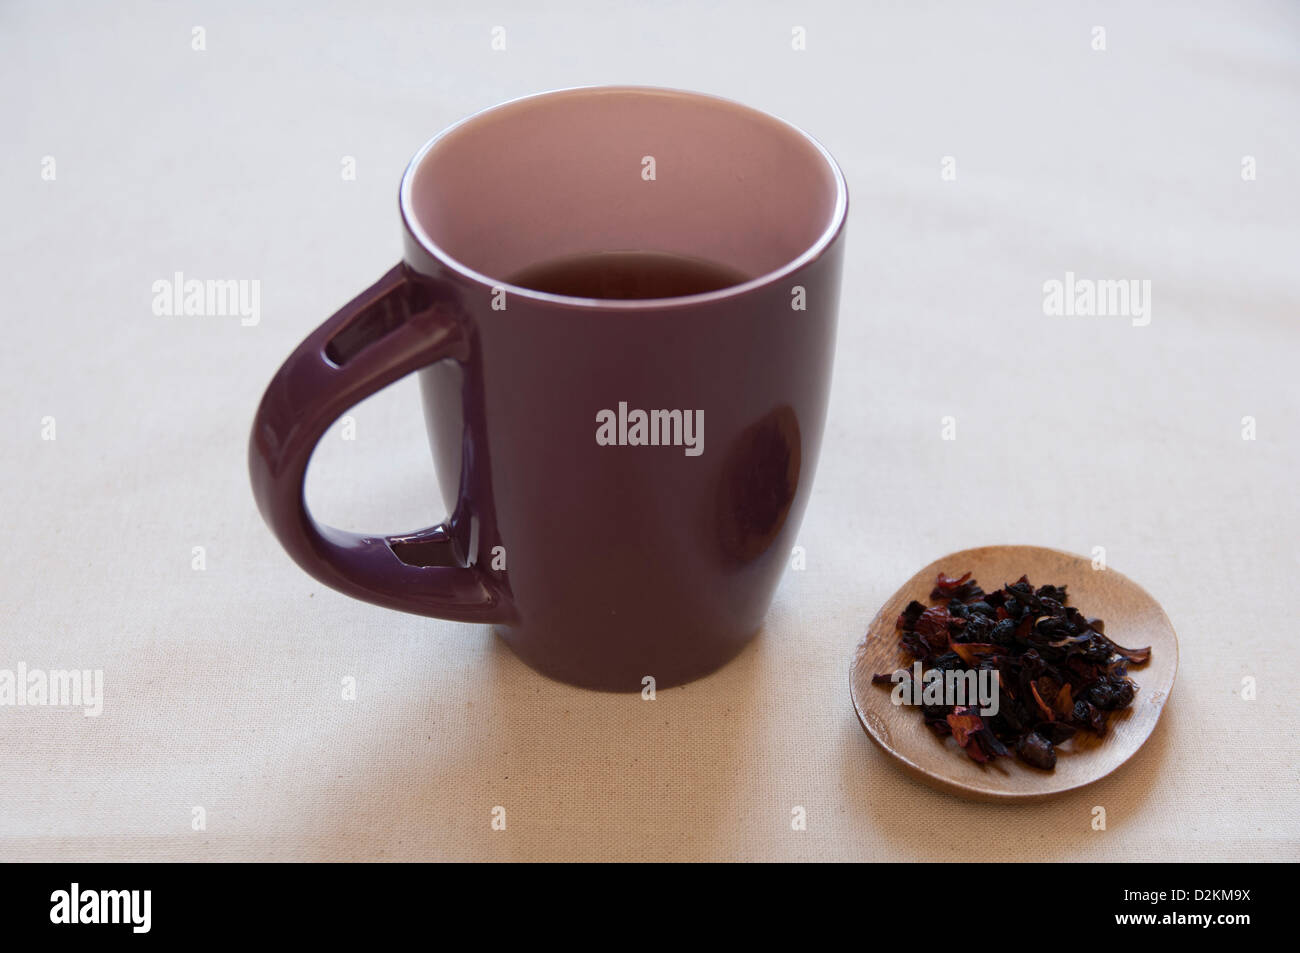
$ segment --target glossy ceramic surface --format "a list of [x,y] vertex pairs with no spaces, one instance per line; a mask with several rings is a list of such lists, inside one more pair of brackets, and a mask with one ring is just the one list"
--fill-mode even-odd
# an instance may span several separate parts
[[[706,674],[728,660],[757,632],[787,561],[809,496],[828,403],[847,198],[842,177],[823,149],[792,126],[725,100],[667,90],[601,87],[542,94],[489,110],[437,137],[416,156],[402,183],[405,260],[313,333],[277,372],[259,409],[250,444],[250,470],[259,508],[288,553],[312,576],[350,595],[401,610],[493,626],[526,662],[553,677],[597,689],[636,691],[650,675],[661,688]],[[418,371],[428,430],[449,517],[441,526],[400,537],[358,536],[314,523],[302,502],[302,479],[316,441],[337,417],[371,392]],[[561,297],[515,288],[489,276],[512,273],[536,258],[610,248],[652,248],[724,262],[755,277],[733,288],[682,298],[615,301]],[[597,414],[632,409],[703,412],[702,451],[692,456],[683,445],[601,445]]]

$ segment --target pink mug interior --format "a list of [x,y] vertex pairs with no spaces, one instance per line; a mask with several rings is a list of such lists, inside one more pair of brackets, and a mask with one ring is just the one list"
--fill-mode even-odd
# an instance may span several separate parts
[[412,161],[402,182],[401,201],[407,224],[427,249],[444,263],[490,285],[504,285],[506,277],[536,263],[587,252],[656,251],[699,258],[738,270],[754,280],[772,279],[813,257],[834,237],[848,204],[842,175],[824,148],[796,127],[746,106],[702,94],[643,87],[588,87],[534,95],[484,111],[461,122],[431,141]]

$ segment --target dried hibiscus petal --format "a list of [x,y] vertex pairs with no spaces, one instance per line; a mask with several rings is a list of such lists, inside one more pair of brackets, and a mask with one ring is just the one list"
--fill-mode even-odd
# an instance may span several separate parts
[[934,600],[943,599],[959,599],[964,601],[978,595],[983,595],[982,591],[972,578],[970,571],[957,578],[949,577],[940,571],[935,585],[930,594],[930,598]]
[[900,615],[896,624],[896,628],[903,630],[909,630],[914,628],[916,621],[925,610],[926,607],[920,602],[912,600]]
[[1055,716],[1053,711],[1043,699],[1036,683],[1031,682],[1030,687],[1032,696],[1039,710],[1046,721],[1053,721]]
[[926,609],[920,616],[913,627],[916,631],[924,636],[938,635],[942,634],[946,642],[950,624],[954,621],[947,608],[935,606]]
[[972,643],[962,643],[952,642],[950,646],[953,653],[968,665],[972,667],[977,667],[981,656],[987,656],[999,650],[998,646],[990,644]]
[[957,707],[946,719],[953,737],[972,759],[981,763],[989,761],[991,756],[979,742],[979,735],[987,730],[981,717],[974,709],[967,707]]

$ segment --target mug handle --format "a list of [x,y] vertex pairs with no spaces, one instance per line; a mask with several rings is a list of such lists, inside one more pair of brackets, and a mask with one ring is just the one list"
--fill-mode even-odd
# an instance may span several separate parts
[[276,537],[299,566],[320,582],[351,596],[394,609],[458,621],[491,623],[514,621],[514,613],[499,582],[476,565],[466,565],[446,523],[397,538],[356,534],[316,523],[306,508],[303,484],[308,463],[320,438],[345,410],[409,373],[443,359],[467,360],[470,344],[462,327],[433,294],[436,285],[400,263],[331,317],[300,344],[271,380],[256,414],[249,449],[250,476],[257,505]]

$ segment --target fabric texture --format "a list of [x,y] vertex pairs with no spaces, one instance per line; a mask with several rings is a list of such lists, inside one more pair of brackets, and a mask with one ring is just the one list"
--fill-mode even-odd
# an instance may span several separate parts
[[[0,669],[102,670],[102,714],[48,706],[0,706],[0,860],[1300,860],[1296,685],[1300,672],[1290,611],[1297,574],[1300,305],[1295,232],[1300,213],[1300,13],[1294,4],[799,4],[323,5],[275,14],[251,3],[11,5],[0,15],[5,346],[0,351],[4,547],[0,547]],[[247,484],[247,430],[266,381],[303,336],[400,258],[395,192],[406,161],[431,134],[474,111],[532,91],[590,83],[646,83],[720,93],[796,122],[823,142],[845,169],[852,201],[832,403],[811,504],[800,535],[807,569],[786,573],[760,637],[723,671],[650,700],[571,689],[531,672],[485,629],[399,614],[341,597],[298,571],[262,524]],[[970,803],[912,782],[860,730],[847,693],[850,653],[879,605],[918,568],[948,552],[1005,541],[1105,555],[1162,602],[1180,637],[1181,667],[1169,706],[1145,749],[1112,776],[1084,790],[1029,807]],[[321,443],[307,492],[318,518],[351,529],[396,533],[440,520],[415,382],[408,379],[361,405]],[[155,315],[153,284],[175,275],[260,281],[259,319]],[[1150,281],[1147,317],[1046,314],[1044,284],[1074,278]]]

